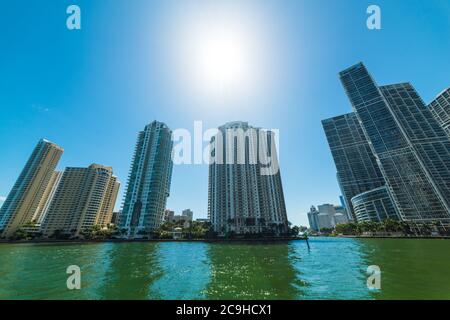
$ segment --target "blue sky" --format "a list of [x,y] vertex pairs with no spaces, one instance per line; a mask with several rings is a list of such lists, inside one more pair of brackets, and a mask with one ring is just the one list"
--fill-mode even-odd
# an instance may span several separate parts
[[[0,169],[0,197],[6,196],[38,140],[45,137],[66,149],[58,168],[69,166],[86,166],[94,162],[112,166],[122,184],[117,207],[121,204],[137,132],[154,119],[166,122],[172,129],[181,128],[193,130],[193,121],[201,119],[205,128],[216,127],[228,121],[243,120],[253,125],[280,130],[280,164],[289,220],[296,224],[307,224],[306,212],[312,204],[338,203],[339,190],[335,177],[335,167],[320,123],[322,119],[345,113],[351,109],[337,76],[338,71],[362,60],[380,84],[411,81],[427,103],[450,83],[450,1],[365,1],[350,0],[332,1],[211,1],[73,0],[69,1],[17,0],[2,3],[0,10],[0,136],[1,146]],[[203,83],[194,84],[195,65],[183,50],[188,44],[192,24],[214,28],[215,21],[228,26],[238,25],[248,31],[244,43],[255,43],[248,54],[252,74],[245,86],[217,92]],[[207,165],[182,165],[174,167],[171,194],[167,206],[178,212],[186,208],[193,209],[195,217],[204,217],[207,213]],[[380,5],[382,12],[382,30],[372,31],[366,28],[366,8],[371,4]],[[71,31],[66,28],[66,9],[72,3],[81,7],[82,29]],[[209,21],[202,25],[202,19]]]

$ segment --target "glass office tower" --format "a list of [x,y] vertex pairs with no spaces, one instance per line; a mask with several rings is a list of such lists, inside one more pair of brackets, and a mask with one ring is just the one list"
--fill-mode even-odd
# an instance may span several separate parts
[[355,113],[350,113],[321,121],[323,126],[337,170],[337,176],[347,209],[353,220],[359,220],[355,213],[351,199],[355,196],[362,193],[385,185],[385,181],[366,138]]
[[379,87],[369,73],[363,64],[359,63],[341,72],[340,77],[343,85],[365,134],[376,157],[390,193],[402,219],[419,223],[438,222],[444,225],[450,225],[450,142],[449,138],[428,109],[411,84],[405,83]]
[[433,115],[438,122],[444,129],[450,137],[450,87],[438,95],[435,100],[434,100],[428,105]]

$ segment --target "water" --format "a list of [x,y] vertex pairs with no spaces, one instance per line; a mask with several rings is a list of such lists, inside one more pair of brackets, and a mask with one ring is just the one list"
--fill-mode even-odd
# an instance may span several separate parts
[[[450,240],[368,239],[314,238],[310,240],[311,251],[303,241],[265,244],[245,243],[159,242],[64,244],[0,244],[0,299],[450,299]],[[66,286],[66,268],[70,265],[79,265],[82,273],[82,290],[68,290]],[[381,269],[381,290],[369,290],[366,285],[366,270],[369,265],[378,265]]]

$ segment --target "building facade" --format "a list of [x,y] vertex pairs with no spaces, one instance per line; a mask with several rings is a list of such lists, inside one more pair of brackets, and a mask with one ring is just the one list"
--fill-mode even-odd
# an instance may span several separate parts
[[193,211],[190,209],[186,209],[182,211],[182,216],[184,216],[188,218],[188,221],[193,221]]
[[93,164],[87,168],[69,167],[65,169],[54,195],[41,227],[41,230],[44,236],[49,237],[59,235],[63,235],[67,237],[78,237],[91,230],[95,224],[105,228],[111,221],[114,207],[119,187],[119,183],[113,173],[112,168],[97,164]]
[[53,187],[52,180],[57,165],[63,152],[62,148],[48,140],[42,139],[38,143],[4,203],[0,210],[0,235],[3,237],[11,237],[17,230],[23,226],[37,223],[40,220],[45,208],[47,197]]
[[418,223],[437,222],[444,226],[450,226],[450,141],[444,130],[438,123],[410,83],[404,83],[379,87],[361,62],[341,72],[340,77],[342,83],[378,163],[395,206],[401,219]]
[[274,132],[251,127],[245,122],[238,121],[225,124],[218,129],[218,134],[212,138],[210,143],[211,159],[209,167],[208,215],[214,230],[220,235],[232,233],[237,235],[270,233],[280,234],[288,231],[288,224],[284,197],[276,150]]
[[318,216],[319,213],[315,206],[311,206],[310,210],[307,214],[309,223],[311,229],[315,231],[319,231],[319,227]]
[[165,210],[164,221],[168,222],[172,222],[174,220],[175,212],[173,210],[169,210],[167,209]]
[[32,220],[36,222],[37,226],[41,225],[45,218],[51,203],[55,194],[63,173],[62,171],[54,171],[45,192],[41,199],[39,206],[40,207],[39,211],[42,212]]
[[125,195],[122,212],[120,219],[119,228],[125,231],[127,237],[134,238],[145,237],[149,235],[162,224],[166,207],[166,203],[170,193],[170,187],[173,164],[171,156],[173,143],[171,137],[172,133],[168,126],[160,122],[155,121],[146,126],[144,130],[139,133],[132,162]]
[[362,193],[352,198],[352,205],[354,209],[356,217],[358,222],[367,221],[381,222],[387,219],[396,220],[400,219],[396,208],[392,201],[391,196],[385,185],[378,188]]
[[345,206],[350,214],[352,221],[356,219],[355,213],[350,199],[359,194],[385,185],[385,181],[372,150],[355,113],[350,113],[324,120],[323,119],[322,123],[337,170],[337,177],[339,185],[345,201]]
[[435,100],[434,100],[428,105],[433,115],[438,122],[443,128],[450,137],[450,87],[438,95]]

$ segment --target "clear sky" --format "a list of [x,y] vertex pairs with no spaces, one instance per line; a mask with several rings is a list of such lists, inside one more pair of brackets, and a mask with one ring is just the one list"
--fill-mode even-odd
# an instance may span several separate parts
[[[280,166],[289,220],[296,224],[307,224],[306,212],[312,204],[337,203],[340,192],[335,177],[335,169],[320,120],[352,111],[336,73],[362,60],[380,84],[411,81],[427,103],[450,84],[450,1],[441,0],[427,1],[410,0],[384,1],[379,0],[301,1],[222,1],[74,0],[68,1],[16,0],[3,3],[0,9],[0,201],[7,195],[38,140],[45,137],[66,149],[58,167],[87,166],[92,163],[111,165],[122,184],[116,208],[120,208],[137,133],[154,119],[167,123],[172,129],[185,128],[192,131],[194,120],[201,120],[206,130],[232,120],[248,121],[252,125],[280,130]],[[207,216],[207,165],[181,165],[174,167],[171,194],[167,207],[179,212],[190,207],[196,218]],[[66,25],[66,9],[72,3],[81,7],[81,30],[67,30]],[[371,4],[380,5],[382,15],[382,30],[368,30],[366,9]]]

